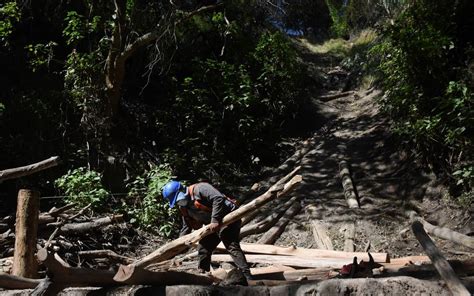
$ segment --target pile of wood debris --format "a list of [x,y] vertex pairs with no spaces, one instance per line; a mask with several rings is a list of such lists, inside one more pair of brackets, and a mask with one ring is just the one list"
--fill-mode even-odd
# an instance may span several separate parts
[[[12,268],[3,268],[4,272],[0,273],[0,289],[33,289],[32,295],[55,295],[70,287],[109,287],[128,285],[150,285],[155,286],[188,285],[210,286],[216,284],[225,285],[232,284],[232,270],[224,265],[232,260],[221,245],[211,259],[215,263],[220,263],[220,267],[207,274],[196,274],[196,252],[181,255],[213,231],[207,226],[167,243],[148,255],[139,259],[130,258],[122,251],[92,234],[100,229],[108,240],[114,235],[124,239],[135,235],[129,227],[124,225],[120,215],[90,219],[84,215],[88,207],[72,212],[73,205],[52,209],[46,213],[31,212],[30,208],[35,208],[34,197],[30,191],[20,192],[14,235],[12,231],[13,218],[5,217],[0,224],[5,231],[0,238],[1,254],[5,258],[0,260],[0,266],[11,262]],[[393,259],[386,253],[373,253],[277,246],[273,245],[285,228],[289,220],[302,208],[297,199],[289,195],[302,181],[297,167],[262,194],[226,216],[222,222],[224,226],[241,219],[244,225],[241,232],[242,237],[257,233],[264,233],[255,244],[242,243],[242,248],[252,266],[251,272],[255,279],[245,284],[268,287],[279,285],[331,282],[339,287],[338,293],[342,293],[341,286],[355,292],[360,282],[334,282],[333,278],[393,278],[403,276],[399,280],[408,283],[406,276],[414,278],[434,278],[438,273],[445,284],[436,283],[438,288],[448,290],[457,295],[470,295],[460,277],[474,275],[474,260],[458,261],[449,261],[445,259],[425,231],[426,225],[418,219],[414,219],[412,230],[428,256],[416,256]],[[270,215],[261,215],[263,206],[275,200],[280,201]],[[324,241],[319,229],[315,227],[312,232]],[[45,271],[38,280],[38,268]],[[351,192],[347,190],[347,200],[352,199]],[[121,225],[106,229],[117,222]]]

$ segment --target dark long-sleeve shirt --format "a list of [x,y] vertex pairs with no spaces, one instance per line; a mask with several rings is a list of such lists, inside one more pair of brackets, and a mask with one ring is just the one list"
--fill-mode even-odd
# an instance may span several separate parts
[[[238,207],[235,204],[227,199],[224,195],[211,185],[207,183],[198,183],[192,187],[193,192],[192,196],[202,204],[211,209],[211,212],[207,212],[196,208],[192,201],[186,209],[189,215],[192,219],[202,223],[202,224],[217,223],[221,223],[224,216]],[[191,228],[183,217],[183,227],[181,230],[181,235],[188,234],[191,230]]]

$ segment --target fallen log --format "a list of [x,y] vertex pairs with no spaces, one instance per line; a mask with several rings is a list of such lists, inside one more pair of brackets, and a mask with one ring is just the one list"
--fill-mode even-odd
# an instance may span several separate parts
[[421,222],[415,221],[412,225],[412,229],[417,239],[427,254],[430,258],[441,277],[446,283],[450,291],[455,295],[459,295],[466,296],[470,295],[469,291],[462,284],[452,268],[431,239],[426,233]]
[[[245,253],[250,254],[284,255],[289,256],[294,256],[304,258],[316,259],[321,258],[336,258],[345,259],[350,261],[356,256],[359,260],[370,261],[366,252],[347,252],[330,250],[320,249],[309,249],[292,246],[288,247],[261,244],[241,243],[241,248]],[[377,263],[382,263],[391,262],[388,253],[371,253],[372,256]],[[227,251],[222,243],[218,245],[217,250],[223,252]],[[397,263],[404,263],[409,261],[401,261],[404,259],[399,257]],[[424,260],[429,262],[429,257],[423,256],[427,260]]]
[[317,97],[317,99],[321,101],[326,102],[339,98],[352,95],[356,92],[353,91],[345,91],[347,92],[342,92],[334,94],[324,95]]
[[460,245],[462,245],[472,249],[474,249],[474,237],[469,236],[452,230],[448,228],[435,226],[424,219],[418,215],[415,211],[411,210],[406,212],[405,215],[412,221],[418,221],[422,223],[425,230],[428,233],[442,239],[451,241]]
[[282,218],[260,238],[257,243],[262,244],[274,244],[283,232],[290,221],[301,209],[301,205],[296,198],[293,203],[289,209],[285,213]]
[[[432,278],[437,276],[438,272],[434,265],[429,261],[422,264],[413,264],[407,263],[403,264],[391,263],[383,265],[383,274],[380,276],[396,276],[401,275],[410,276],[418,278]],[[474,259],[461,261],[457,260],[448,260],[449,264],[457,275],[462,276],[469,276],[474,275]]]
[[42,280],[36,279],[32,279],[18,276],[12,275],[6,273],[0,272],[0,288],[7,289],[32,289],[36,287],[40,282]]
[[310,224],[311,224],[311,228],[316,245],[318,249],[333,250],[333,245],[331,240],[328,234],[328,230],[325,224],[321,222],[314,220],[312,220]]
[[178,271],[155,272],[143,269],[137,269],[138,272],[134,273],[132,277],[128,278],[126,282],[116,282],[113,278],[115,272],[108,270],[98,270],[75,267],[71,267],[66,263],[56,254],[51,254],[45,249],[39,249],[37,256],[38,260],[44,264],[47,268],[49,277],[43,280],[43,286],[38,286],[35,292],[38,295],[51,295],[52,291],[56,292],[68,287],[77,287],[94,286],[103,287],[127,284],[134,285],[154,285],[161,286],[182,284],[186,285],[209,285],[215,282],[217,279],[211,276]]
[[111,250],[90,250],[88,251],[79,251],[78,254],[81,257],[86,258],[90,258],[94,259],[99,258],[105,258],[110,259],[114,261],[123,263],[124,264],[128,264],[133,263],[134,259],[124,256],[118,254]]
[[[125,281],[133,275],[134,271],[154,263],[169,259],[180,253],[199,241],[204,237],[212,233],[208,225],[187,235],[181,237],[159,248],[159,249],[127,266],[121,265],[117,273],[114,278],[118,281]],[[280,198],[288,194],[302,181],[302,177],[299,175],[295,175],[300,168],[298,167],[270,188],[267,192],[225,216],[221,224],[223,227],[240,219],[248,213],[262,206],[275,198]]]
[[16,215],[15,238],[14,256],[12,270],[12,274],[17,276],[31,278],[36,277],[38,267],[34,255],[36,248],[38,223],[39,199],[39,192],[25,189],[21,189],[18,193],[18,197]]
[[349,166],[347,162],[345,161],[341,161],[339,165],[340,172],[340,176],[342,180],[342,184],[344,193],[344,195],[348,204],[349,208],[357,208],[359,207],[359,203],[358,198],[356,192],[357,192],[355,187],[353,184],[350,174]]
[[[58,232],[60,234],[78,234],[88,232],[93,230],[99,228],[115,223],[120,223],[124,222],[123,215],[119,214],[120,215],[113,215],[106,217],[99,218],[89,222],[75,223],[67,223],[61,226]],[[52,228],[61,224],[51,223],[47,225]]]
[[265,232],[278,222],[279,220],[291,206],[295,203],[298,198],[296,195],[286,202],[284,204],[262,220],[254,224],[247,225],[241,229],[240,234],[241,239],[245,237],[253,234],[257,234]]
[[30,165],[14,168],[4,170],[0,171],[0,183],[5,180],[23,177],[55,166],[59,164],[59,156],[55,156],[50,158]]

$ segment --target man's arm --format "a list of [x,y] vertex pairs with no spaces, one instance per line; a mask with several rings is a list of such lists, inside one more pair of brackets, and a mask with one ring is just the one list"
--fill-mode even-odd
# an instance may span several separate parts
[[185,216],[181,216],[182,223],[182,227],[180,231],[180,235],[179,235],[180,237],[188,234],[191,233],[191,228],[186,221],[187,220],[183,217]]

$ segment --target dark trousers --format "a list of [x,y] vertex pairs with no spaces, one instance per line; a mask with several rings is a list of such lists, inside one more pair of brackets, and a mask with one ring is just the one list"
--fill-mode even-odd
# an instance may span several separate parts
[[240,246],[240,235],[241,221],[239,220],[222,229],[218,233],[214,233],[205,237],[200,241],[198,246],[199,268],[206,271],[210,271],[211,255],[221,240],[238,268],[239,268],[246,277],[250,276],[250,270],[244,254]]

